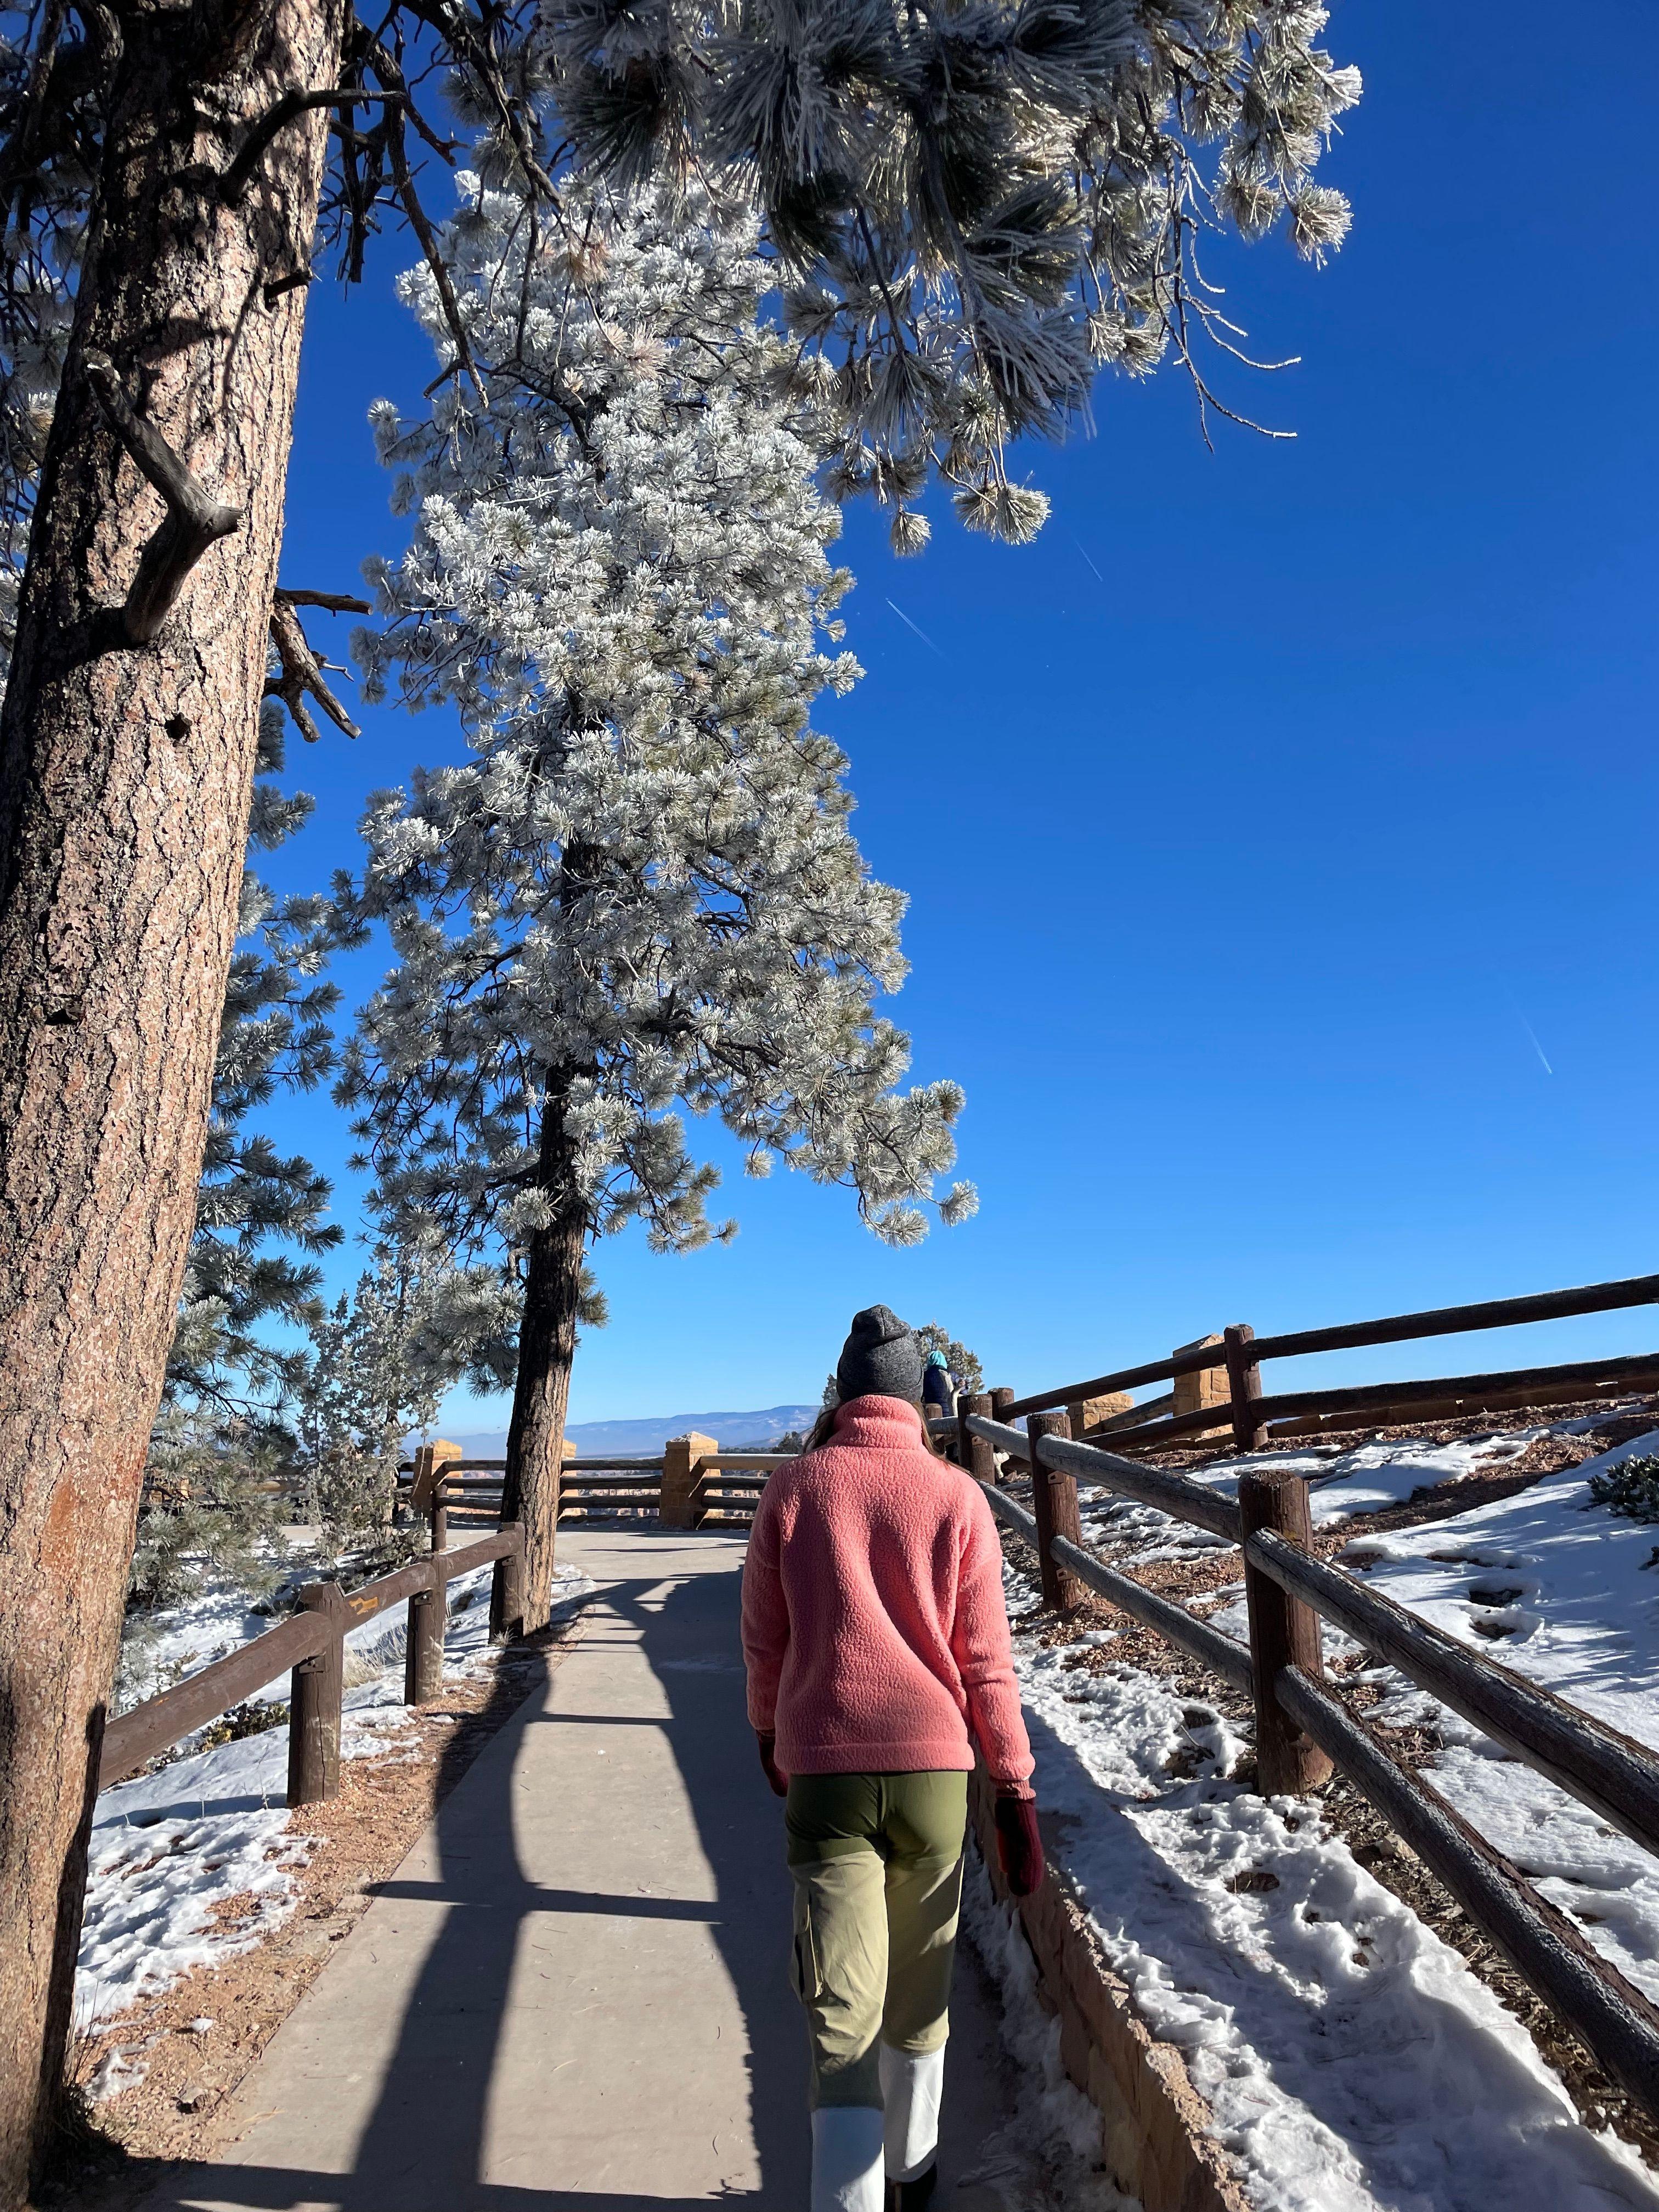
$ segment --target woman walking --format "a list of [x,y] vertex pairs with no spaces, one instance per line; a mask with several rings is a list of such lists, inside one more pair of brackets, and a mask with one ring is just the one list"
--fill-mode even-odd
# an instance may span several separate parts
[[744,1574],[743,1628],[750,1715],[770,1785],[782,1796],[795,1900],[793,1979],[807,2012],[812,2063],[812,2212],[920,2212],[933,2190],[950,1990],[960,1899],[968,1779],[976,1746],[996,1786],[999,1853],[1014,1893],[1029,1895],[1042,1880],[1042,1857],[1030,1779],[1033,1765],[1013,1674],[996,1527],[975,1480],[934,1452],[921,1416],[922,1354],[914,1334],[884,1305],[857,1314],[836,1370],[840,1404],[820,1418],[800,1458],[774,1473],[757,1512]]

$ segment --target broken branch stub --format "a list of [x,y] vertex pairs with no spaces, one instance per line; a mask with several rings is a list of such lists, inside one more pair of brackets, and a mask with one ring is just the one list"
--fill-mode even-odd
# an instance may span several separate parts
[[[270,633],[282,673],[267,677],[264,696],[281,697],[307,742],[316,742],[320,732],[305,702],[307,695],[315,698],[329,718],[349,738],[355,738],[362,733],[325,680],[321,664],[310,647],[295,608],[297,603],[328,605],[330,596],[279,591],[275,594],[270,616]],[[341,611],[356,611],[362,603],[346,599]]]
[[238,529],[243,509],[213,499],[153,425],[138,416],[126,397],[108,356],[91,350],[85,356],[86,374],[100,408],[127,453],[166,502],[167,513],[143,550],[118,619],[125,643],[134,647],[149,644],[156,637],[192,569],[214,543]]

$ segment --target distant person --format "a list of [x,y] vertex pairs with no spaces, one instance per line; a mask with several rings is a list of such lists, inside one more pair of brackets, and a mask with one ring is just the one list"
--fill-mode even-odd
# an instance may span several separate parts
[[921,1397],[924,1411],[929,1414],[950,1415],[955,1412],[956,1383],[943,1352],[934,1350],[928,1353],[922,1380]]
[[812,2212],[921,2212],[933,2192],[965,1830],[967,1781],[976,1742],[995,1785],[999,1855],[1015,1894],[1032,1893],[1044,1869],[1030,1777],[1034,1768],[1012,1667],[998,1534],[982,1493],[969,1475],[938,1455],[921,1416],[923,1361],[915,1335],[884,1305],[856,1314],[836,1373],[841,1403],[819,1416],[800,1458],[772,1474],[756,1514],[743,1579],[743,1628],[750,1715],[769,1782],[787,1802],[785,1828],[795,1892],[793,1982],[807,2011],[812,2066]]

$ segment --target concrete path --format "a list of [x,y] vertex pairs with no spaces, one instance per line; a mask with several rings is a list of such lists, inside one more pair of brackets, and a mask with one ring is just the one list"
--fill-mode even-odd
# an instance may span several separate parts
[[[147,2212],[657,2212],[720,2201],[769,2212],[806,2212],[805,2035],[785,1978],[789,1909],[780,1810],[761,1777],[744,1715],[737,1620],[742,1539],[649,1530],[573,1534],[566,1552],[600,1584],[580,1642],[487,1746],[241,2086],[216,2160],[175,2171]],[[939,2212],[990,2212],[1000,2200],[963,2176],[1009,2111],[988,1995],[966,1954],[958,1965]]]

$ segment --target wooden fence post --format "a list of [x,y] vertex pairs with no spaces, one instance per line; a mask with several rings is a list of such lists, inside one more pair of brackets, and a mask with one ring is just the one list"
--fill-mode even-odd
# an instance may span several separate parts
[[[1258,1792],[1265,1796],[1305,1795],[1328,1778],[1333,1763],[1292,1722],[1279,1703],[1274,1687],[1281,1668],[1291,1664],[1315,1682],[1324,1680],[1320,1622],[1315,1612],[1251,1566],[1247,1559],[1244,1571],[1254,1680]],[[1307,1552],[1310,1547],[1310,1514],[1306,1479],[1283,1471],[1245,1470],[1240,1476],[1238,1498],[1243,1535],[1262,1529],[1273,1529]]]
[[990,1391],[990,1418],[1005,1424],[1009,1420],[1006,1408],[1013,1402],[1016,1394],[1011,1387],[1001,1387]]
[[327,1615],[331,1633],[323,1650],[297,1665],[291,1672],[288,1803],[293,1806],[331,1801],[338,1792],[344,1635],[353,1619],[345,1595],[337,1582],[307,1585],[298,1593],[300,1607]]
[[495,1586],[500,1602],[492,1608],[492,1620],[499,1621],[499,1627],[492,1627],[492,1641],[512,1643],[522,1636],[524,1611],[524,1523],[516,1521],[505,1526],[517,1534],[516,1547],[495,1563]]
[[994,1403],[990,1394],[981,1393],[959,1400],[958,1421],[959,1446],[962,1466],[982,1485],[994,1485],[996,1474],[994,1448],[988,1442],[969,1433],[966,1426],[966,1418],[969,1413],[990,1419]]
[[696,1493],[702,1480],[697,1463],[706,1455],[719,1452],[717,1441],[695,1431],[684,1437],[667,1440],[664,1450],[659,1515],[661,1526],[685,1529],[694,1528],[700,1516]]
[[1261,1449],[1265,1440],[1265,1425],[1256,1417],[1253,1407],[1262,1394],[1259,1368],[1253,1352],[1255,1331],[1249,1324],[1237,1324],[1226,1327],[1224,1336],[1235,1443],[1239,1452],[1253,1452]]
[[1043,1435],[1070,1435],[1069,1416],[1060,1412],[1037,1412],[1026,1416],[1029,1439],[1042,1598],[1045,1605],[1060,1611],[1070,1611],[1084,1602],[1087,1592],[1075,1577],[1055,1560],[1051,1548],[1056,1534],[1080,1545],[1081,1533],[1076,1482],[1072,1475],[1041,1465],[1036,1457],[1037,1439]]
[[406,1636],[404,1703],[416,1706],[430,1702],[441,1693],[445,1626],[447,1620],[447,1587],[441,1571],[441,1555],[447,1547],[447,1507],[441,1472],[434,1479],[431,1488],[430,1528],[431,1583],[428,1589],[413,1593],[409,1600]]

